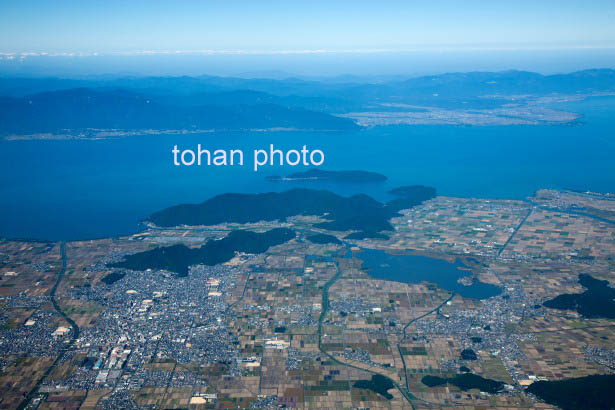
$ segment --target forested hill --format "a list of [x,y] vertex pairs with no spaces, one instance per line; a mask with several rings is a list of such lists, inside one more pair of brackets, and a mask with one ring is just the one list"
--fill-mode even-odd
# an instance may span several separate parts
[[118,89],[114,90],[81,88],[44,92],[19,98],[9,97],[0,97],[0,134],[68,133],[88,129],[109,129],[130,131],[147,129],[160,130],[238,130],[280,128],[327,130],[349,130],[358,128],[352,120],[333,116],[327,113],[308,110],[304,108],[283,106],[267,102],[261,103],[251,100],[245,101],[238,97],[237,104],[219,103],[214,99],[203,99],[200,103],[193,99],[189,102],[179,98],[157,99],[130,91]]

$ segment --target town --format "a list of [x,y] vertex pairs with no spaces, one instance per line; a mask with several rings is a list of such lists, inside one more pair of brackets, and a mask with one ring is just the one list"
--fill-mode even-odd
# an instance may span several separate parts
[[[404,408],[431,409],[452,406],[476,406],[517,408],[550,407],[525,390],[535,382],[608,373],[615,366],[614,327],[608,318],[584,317],[576,311],[546,308],[544,302],[561,294],[581,292],[576,273],[583,272],[612,282],[613,226],[603,218],[612,203],[567,192],[541,191],[530,202],[438,197],[403,212],[392,220],[395,230],[388,239],[345,240],[346,233],[316,228],[322,217],[297,215],[284,221],[163,228],[151,224],[145,231],[125,237],[62,243],[3,241],[0,247],[2,262],[0,313],[0,383],[6,387],[0,404],[5,408],[230,408]],[[239,253],[223,264],[191,266],[187,276],[164,270],[134,270],[110,267],[130,254],[181,243],[191,246],[223,237],[236,228],[260,232],[277,227],[291,228],[298,236],[261,254]],[[472,298],[438,286],[428,279],[414,283],[372,278],[362,258],[369,248],[397,255],[423,255],[427,259],[462,263],[459,282],[467,289],[482,283],[498,287],[498,295]],[[452,386],[431,387],[422,382],[425,376],[450,377],[469,374],[503,387],[498,392]],[[589,201],[601,217],[566,213],[571,201]],[[385,394],[363,387],[372,376],[383,376],[394,386]],[[340,238],[339,243],[312,243],[311,236],[326,232]],[[559,196],[568,200],[545,204],[545,199]]]

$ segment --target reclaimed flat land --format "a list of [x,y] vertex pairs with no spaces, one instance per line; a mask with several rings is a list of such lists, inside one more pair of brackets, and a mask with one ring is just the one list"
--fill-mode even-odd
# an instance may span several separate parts
[[[523,389],[537,380],[556,380],[611,372],[615,365],[615,321],[606,318],[585,318],[575,311],[544,308],[543,303],[559,295],[584,292],[577,279],[580,272],[615,284],[615,225],[608,220],[615,207],[611,195],[542,190],[527,201],[437,197],[394,217],[388,239],[343,240],[349,232],[330,232],[313,226],[323,219],[306,215],[279,222],[169,228],[150,227],[138,234],[117,238],[65,243],[66,267],[63,277],[60,244],[2,240],[0,244],[0,408],[15,409],[39,381],[32,397],[43,408],[117,408],[141,406],[156,408],[264,408],[281,405],[293,408],[447,409],[452,408],[513,409],[552,409],[549,405],[526,395]],[[239,228],[259,232],[278,227],[294,228],[298,237],[258,255],[238,254],[224,265],[191,267],[187,277],[161,270],[133,271],[109,267],[126,255],[180,243],[194,248]],[[362,267],[361,248],[381,249],[394,255],[414,254],[455,262],[458,258],[466,265],[470,278],[500,287],[502,294],[483,300],[463,298],[426,281],[414,284],[372,279]],[[488,395],[476,389],[462,390],[452,385],[429,387],[420,381],[427,375],[451,378],[463,371],[505,383],[503,392]],[[376,374],[391,379],[390,399],[372,390],[355,387],[357,380],[369,381]],[[341,244],[314,244],[305,238],[318,233],[331,234],[342,240]],[[461,354],[471,350],[477,356],[474,361]],[[75,340],[69,318],[80,331]],[[118,280],[109,284],[102,280],[109,275]],[[50,367],[62,351],[62,360]]]

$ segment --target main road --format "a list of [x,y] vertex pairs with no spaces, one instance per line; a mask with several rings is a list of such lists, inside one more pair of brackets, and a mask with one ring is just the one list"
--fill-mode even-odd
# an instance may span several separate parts
[[72,329],[72,334],[70,340],[61,348],[57,357],[53,363],[39,379],[35,385],[25,397],[17,408],[19,410],[26,409],[38,391],[41,385],[66,354],[66,352],[70,350],[78,338],[80,333],[80,330],[78,326],[60,307],[56,299],[56,295],[57,289],[66,273],[67,263],[65,244],[63,241],[60,245],[60,250],[62,262],[62,266],[55,284],[51,292],[51,299],[54,309],[68,322]]

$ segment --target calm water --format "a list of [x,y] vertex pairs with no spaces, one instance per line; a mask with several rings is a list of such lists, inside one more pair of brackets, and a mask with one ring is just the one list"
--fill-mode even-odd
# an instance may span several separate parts
[[485,127],[421,126],[379,127],[346,134],[299,132],[271,133],[222,133],[185,136],[152,136],[100,141],[0,141],[0,236],[62,240],[92,238],[130,233],[138,229],[138,221],[159,209],[182,202],[200,202],[222,192],[258,192],[289,189],[294,184],[266,181],[264,177],[299,171],[299,167],[262,168],[257,174],[251,170],[251,157],[243,168],[223,167],[173,167],[171,150],[174,144],[194,150],[199,142],[208,149],[243,149],[247,156],[256,148],[267,148],[271,143],[282,149],[299,148],[303,145],[323,150],[327,156],[322,169],[359,169],[380,172],[390,177],[387,183],[363,186],[305,183],[300,186],[330,189],[342,194],[364,192],[382,200],[387,198],[386,191],[394,186],[409,184],[433,185],[443,195],[501,198],[523,198],[544,187],[615,191],[615,97],[604,97],[560,106],[586,114],[581,126],[507,126]]
[[400,282],[420,284],[424,281],[435,283],[441,288],[461,295],[468,298],[484,299],[501,294],[501,289],[496,286],[480,282],[475,283],[470,286],[465,286],[457,282],[459,278],[470,275],[470,271],[462,269],[466,266],[459,259],[453,264],[444,260],[415,255],[392,255],[380,250],[367,249],[358,254],[358,258],[364,261],[363,267],[367,269],[370,276],[374,278]]

